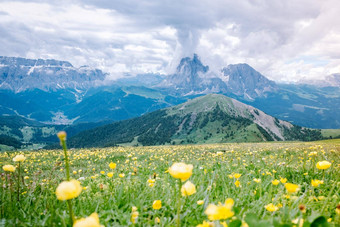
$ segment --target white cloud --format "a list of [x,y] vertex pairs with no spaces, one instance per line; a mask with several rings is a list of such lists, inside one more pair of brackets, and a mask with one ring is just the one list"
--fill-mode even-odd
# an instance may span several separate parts
[[296,81],[303,77],[319,78],[333,72],[340,72],[340,55],[338,51],[340,47],[340,21],[338,17],[340,6],[337,0],[288,0],[284,1],[278,0],[246,1],[220,0],[154,1],[146,0],[105,0],[101,1],[87,0],[58,1],[38,0],[34,1],[0,1],[0,43],[0,55],[36,58],[53,58],[69,61],[76,66],[89,65],[111,73],[111,77],[123,76],[123,72],[137,73],[146,72],[172,72],[181,58],[197,52],[205,64],[215,71],[226,65],[244,62],[249,64],[269,78],[282,81]]

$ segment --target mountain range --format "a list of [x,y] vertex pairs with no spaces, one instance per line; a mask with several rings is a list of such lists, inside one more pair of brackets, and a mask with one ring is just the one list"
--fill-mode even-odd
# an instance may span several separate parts
[[[323,83],[296,84],[279,84],[267,78],[246,63],[225,66],[218,72],[210,70],[209,66],[203,64],[198,55],[194,54],[193,57],[184,57],[179,63],[174,73],[169,75],[151,74],[127,75],[123,78],[108,82],[106,78],[107,74],[99,70],[84,66],[77,68],[70,63],[65,61],[17,58],[13,57],[0,57],[0,116],[16,116],[48,125],[66,125],[121,121],[145,115],[153,111],[183,103],[190,99],[208,94],[222,94],[261,110],[275,118],[284,120],[294,125],[312,128],[340,128],[340,114],[334,114],[340,111],[340,77],[336,74],[332,75]],[[4,131],[4,124],[0,131]]]

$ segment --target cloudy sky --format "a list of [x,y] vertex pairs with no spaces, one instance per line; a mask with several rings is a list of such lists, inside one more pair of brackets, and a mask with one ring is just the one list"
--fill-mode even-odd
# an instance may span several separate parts
[[339,18],[340,0],[170,0],[31,0],[11,1],[0,0],[0,56],[17,56],[29,58],[50,58],[70,61],[74,66],[89,65],[110,73],[111,78],[121,77],[123,72],[138,73],[150,72],[171,73],[178,63],[181,57],[198,54],[204,64],[209,65],[212,70],[218,71],[225,65],[239,63],[247,63],[269,78],[278,81],[295,81],[305,78],[310,79],[323,77],[332,73],[340,73],[340,22]]

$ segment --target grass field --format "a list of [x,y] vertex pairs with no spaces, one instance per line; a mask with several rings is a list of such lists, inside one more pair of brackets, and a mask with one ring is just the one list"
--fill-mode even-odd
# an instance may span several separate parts
[[[75,219],[84,218],[96,212],[102,225],[107,226],[177,226],[178,214],[180,211],[180,226],[196,226],[200,224],[207,226],[282,226],[340,226],[340,196],[340,139],[307,143],[297,142],[253,143],[141,147],[121,147],[68,150],[71,178],[76,179],[81,183],[82,190],[79,196],[69,202],[58,200],[55,192],[59,184],[66,179],[64,154],[63,150],[21,152],[26,158],[24,162],[13,162],[13,158],[20,153],[10,152],[0,153],[0,166],[11,164],[17,167],[14,172],[5,171],[1,167],[1,183],[0,226],[70,226],[68,203],[72,204]],[[181,182],[170,175],[168,170],[175,162],[182,162],[193,165],[192,176],[187,180],[194,184],[196,192],[188,196],[182,196],[179,190]],[[230,209],[231,215],[225,216],[208,217],[205,212],[210,204]],[[327,169],[321,170],[316,167],[317,162],[328,160],[332,165]],[[288,182],[299,186],[295,192],[287,192]],[[310,184],[312,180],[324,181],[317,186]],[[109,163],[116,163],[116,168],[110,168]],[[234,203],[225,202],[227,198],[231,198]],[[19,179],[19,164],[21,170]]]

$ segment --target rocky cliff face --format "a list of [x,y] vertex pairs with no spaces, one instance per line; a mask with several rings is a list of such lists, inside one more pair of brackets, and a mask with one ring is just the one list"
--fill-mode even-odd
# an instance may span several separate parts
[[229,65],[222,70],[223,74],[222,79],[226,83],[229,92],[238,96],[242,96],[246,99],[252,99],[265,96],[267,92],[274,92],[278,90],[278,88],[274,82],[268,79],[247,64],[236,64],[234,65]]
[[106,75],[101,70],[95,69],[85,66],[78,68],[73,67],[68,61],[44,60],[40,59],[36,60],[31,59],[8,57],[0,57],[0,89],[6,89],[18,92],[36,88],[47,91],[68,88],[79,89],[83,89],[90,86],[93,86],[100,81],[104,80]]
[[198,56],[194,54],[193,58],[186,57],[181,60],[177,68],[177,72],[173,75],[169,75],[163,82],[158,85],[159,87],[168,88],[173,93],[184,95],[193,94],[224,93],[232,94],[248,100],[252,100],[258,97],[264,97],[267,92],[272,92],[278,90],[275,82],[269,80],[247,64],[243,64],[229,65],[222,69],[222,75],[209,71],[209,67],[203,65]]

